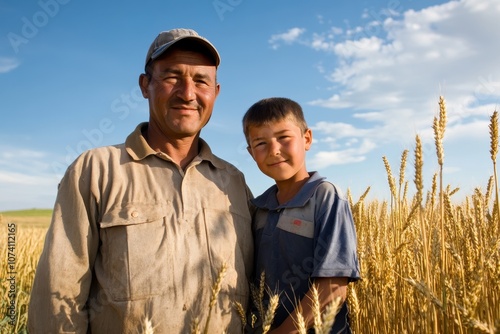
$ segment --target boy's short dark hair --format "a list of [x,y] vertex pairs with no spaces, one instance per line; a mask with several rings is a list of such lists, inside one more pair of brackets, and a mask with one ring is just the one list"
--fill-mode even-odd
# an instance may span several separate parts
[[263,99],[257,102],[250,107],[245,114],[242,121],[244,134],[248,143],[248,135],[250,126],[260,126],[266,124],[277,122],[288,119],[296,123],[303,133],[308,129],[301,106],[296,102],[288,98],[278,97],[272,97]]

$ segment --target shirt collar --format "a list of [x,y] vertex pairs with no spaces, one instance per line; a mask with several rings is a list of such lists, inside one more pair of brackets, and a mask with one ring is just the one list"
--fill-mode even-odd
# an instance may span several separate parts
[[268,189],[261,195],[251,200],[254,205],[259,208],[263,209],[274,210],[283,208],[302,207],[306,205],[309,199],[313,196],[315,191],[317,187],[325,178],[320,176],[318,172],[314,171],[309,173],[310,177],[295,196],[289,201],[281,205],[278,203],[276,195],[278,190],[276,185],[272,186]]
[[[143,135],[143,131],[147,130],[148,122],[144,122],[139,124],[131,134],[126,138],[125,145],[127,153],[136,161],[142,160],[151,155],[157,156],[158,152],[152,149],[147,142],[145,137]],[[217,168],[225,168],[225,166],[221,160],[213,154],[208,144],[204,140],[200,138],[199,141],[199,152],[197,156],[194,160],[207,161]]]

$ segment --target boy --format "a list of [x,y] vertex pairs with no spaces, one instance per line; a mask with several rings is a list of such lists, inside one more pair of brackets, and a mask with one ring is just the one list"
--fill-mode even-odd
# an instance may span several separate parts
[[[323,311],[326,305],[338,297],[345,301],[347,284],[360,278],[359,266],[356,250],[356,234],[349,204],[335,186],[328,182],[316,172],[307,172],[304,160],[312,142],[312,131],[308,128],[299,104],[287,98],[267,98],[252,105],[243,117],[243,127],[248,146],[248,151],[262,172],[275,180],[275,184],[261,195],[251,201],[257,207],[253,219],[253,228],[255,240],[255,285],[259,287],[260,273],[265,272],[265,285],[271,293],[279,294],[279,303],[274,319],[271,333],[296,333],[297,311],[304,316],[308,328],[313,327],[312,296],[311,285],[315,283],[320,295],[320,304]],[[347,315],[347,306],[345,302],[337,315],[331,333],[350,333]],[[269,302],[269,295],[264,296],[264,306]]]

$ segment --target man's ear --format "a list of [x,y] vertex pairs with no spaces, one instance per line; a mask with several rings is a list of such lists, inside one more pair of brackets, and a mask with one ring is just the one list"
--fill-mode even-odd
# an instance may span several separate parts
[[220,83],[217,83],[216,86],[215,90],[216,88],[216,96],[217,98],[220,92]]
[[144,73],[139,76],[139,86],[141,90],[143,97],[147,99],[149,97],[147,88],[149,84],[150,78]]

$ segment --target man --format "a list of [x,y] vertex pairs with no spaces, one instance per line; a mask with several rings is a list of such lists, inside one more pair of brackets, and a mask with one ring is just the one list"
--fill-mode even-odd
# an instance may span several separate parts
[[[187,333],[195,322],[202,328],[209,322],[208,332],[241,333],[242,325],[233,303],[240,302],[245,308],[248,298],[248,278],[251,274],[253,247],[248,201],[251,195],[240,172],[233,166],[213,155],[208,146],[200,137],[200,131],[208,123],[220,87],[215,76],[220,58],[215,46],[192,30],[176,29],[158,34],[147,54],[144,74],[138,78],[143,96],[149,101],[150,122],[140,124],[123,144],[94,149],[84,153],[69,167],[60,184],[53,215],[35,277],[29,309],[29,333],[139,333],[149,326],[156,333]],[[222,269],[224,274],[215,306],[209,311],[212,288]]]

